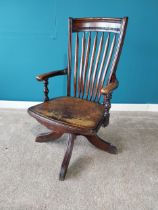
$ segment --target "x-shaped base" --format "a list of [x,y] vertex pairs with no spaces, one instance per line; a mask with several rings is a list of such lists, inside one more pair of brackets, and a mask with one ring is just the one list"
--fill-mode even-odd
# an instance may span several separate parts
[[[59,180],[62,180],[62,182],[65,178],[68,167],[72,153],[73,148],[74,144],[74,139],[75,141],[76,135],[74,134],[68,134],[68,142],[67,147],[64,158],[62,163],[60,172],[59,176]],[[109,153],[113,154],[117,154],[117,148],[113,145],[103,140],[98,136],[95,134],[93,135],[85,135],[85,136],[91,144],[92,144],[96,147]],[[36,139],[36,142],[42,142],[53,141],[59,138],[64,134],[62,133],[53,132],[51,133],[47,133],[39,135]]]

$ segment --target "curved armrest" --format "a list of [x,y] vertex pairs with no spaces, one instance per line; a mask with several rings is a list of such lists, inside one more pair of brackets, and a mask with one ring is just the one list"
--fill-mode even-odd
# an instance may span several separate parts
[[46,73],[36,76],[36,79],[39,81],[47,80],[48,79],[55,76],[63,75],[67,74],[67,67],[66,69],[60,70],[55,71]]
[[114,80],[116,81],[109,83],[105,88],[104,86],[101,90],[101,94],[105,95],[108,94],[118,87],[118,83],[119,84],[117,80]]

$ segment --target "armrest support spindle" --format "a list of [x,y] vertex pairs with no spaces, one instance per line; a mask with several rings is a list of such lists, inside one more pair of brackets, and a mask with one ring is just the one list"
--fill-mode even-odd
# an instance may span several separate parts
[[36,76],[36,78],[38,81],[42,81],[46,79],[48,79],[55,76],[58,76],[67,74],[67,68],[66,68],[62,70],[59,70],[51,72],[46,73]]
[[44,102],[49,101],[48,92],[49,94],[48,83],[49,85],[48,80],[49,78],[53,77],[67,74],[67,68],[66,68],[62,70],[59,70],[55,71],[42,74],[37,76],[36,79],[39,81],[43,81],[44,83]]
[[105,109],[104,114],[103,125],[102,123],[103,127],[104,127],[108,125],[109,124],[109,120],[110,114],[109,112],[111,107],[112,91],[117,88],[119,84],[115,74],[113,74],[111,78],[110,83],[105,87],[101,89],[101,94],[104,95],[104,102],[103,102]]
[[44,97],[44,102],[49,101],[48,92],[49,94],[48,83],[48,79],[45,79],[44,82],[44,95],[45,99]]
[[101,90],[101,94],[106,95],[108,94],[118,87],[119,84],[117,78],[115,81],[111,82],[105,87],[104,86]]
[[110,93],[104,96],[104,103],[103,101],[104,107],[104,116],[103,123],[103,127],[105,127],[109,124],[109,120],[110,114],[109,112],[111,107],[111,102],[110,101],[112,97],[112,93]]

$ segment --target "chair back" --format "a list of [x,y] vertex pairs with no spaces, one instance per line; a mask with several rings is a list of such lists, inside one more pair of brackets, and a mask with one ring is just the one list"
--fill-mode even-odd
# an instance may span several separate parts
[[69,25],[68,48],[68,72],[67,95],[70,96],[77,97],[85,99],[96,102],[101,102],[101,95],[100,91],[102,87],[108,84],[111,80],[113,75],[115,75],[117,66],[121,52],[125,35],[127,23],[127,17],[122,18],[69,18]]

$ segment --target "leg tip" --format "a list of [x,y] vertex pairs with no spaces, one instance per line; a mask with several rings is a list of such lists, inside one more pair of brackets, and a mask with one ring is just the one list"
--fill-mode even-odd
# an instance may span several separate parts
[[64,177],[60,176],[59,177],[59,181],[64,181],[66,179]]
[[59,175],[59,179],[60,181],[64,181],[65,180],[65,176],[66,174],[63,168],[62,168]]
[[112,145],[110,147],[109,153],[114,154],[118,154],[118,151],[116,147]]
[[44,143],[46,141],[42,140],[42,138],[38,136],[35,138],[35,142],[40,143]]

